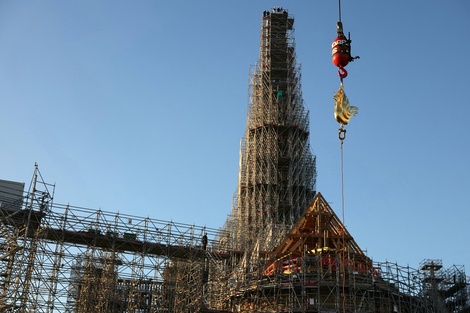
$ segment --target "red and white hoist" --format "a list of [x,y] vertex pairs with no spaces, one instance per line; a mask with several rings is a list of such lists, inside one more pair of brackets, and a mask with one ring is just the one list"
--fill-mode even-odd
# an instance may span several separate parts
[[334,40],[332,44],[332,61],[334,65],[338,67],[338,73],[341,79],[346,78],[348,74],[345,68],[348,64],[356,59],[359,59],[359,56],[351,57],[351,41],[349,32],[348,34],[348,38],[344,35],[342,22],[340,21],[336,23],[337,29],[337,36]]

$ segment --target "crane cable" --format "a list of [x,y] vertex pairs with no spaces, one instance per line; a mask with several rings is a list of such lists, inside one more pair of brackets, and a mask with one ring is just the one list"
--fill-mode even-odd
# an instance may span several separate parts
[[[344,192],[344,169],[343,148],[343,144],[346,137],[346,130],[342,123],[338,131],[338,136],[340,140],[340,160],[341,166],[340,164],[341,178],[341,195],[342,217],[342,244],[343,246],[341,250],[341,260],[343,268],[343,276],[346,270],[344,268],[346,260],[345,254],[346,252],[345,235],[345,215]],[[345,313],[345,304],[346,300],[345,289],[345,278],[344,275],[341,283],[342,291],[342,312]]]
[[339,312],[346,313],[346,289],[345,264],[349,255],[349,249],[346,248],[346,240],[345,235],[346,231],[345,224],[344,175],[343,143],[346,136],[346,130],[343,126],[349,123],[349,118],[355,115],[358,111],[357,107],[350,106],[348,99],[345,94],[343,88],[343,78],[347,77],[347,72],[344,68],[350,61],[359,57],[351,58],[350,51],[350,40],[345,38],[342,32],[341,0],[338,0],[338,20],[337,27],[341,34],[338,31],[338,36],[333,43],[333,58],[338,50],[335,44],[343,45],[342,41],[346,39],[347,47],[346,51],[348,54],[348,60],[337,59],[339,60],[332,59],[334,64],[339,67],[338,73],[340,77],[340,89],[334,97],[335,103],[335,118],[340,124],[338,131],[338,136],[340,140],[340,153],[341,189],[342,229],[341,231],[342,247],[339,255],[341,262],[340,270],[342,270],[341,290],[342,290],[341,295],[342,304]]
[[339,22],[343,22],[341,20],[341,0],[338,0],[338,8]]
[[343,149],[343,144],[344,140],[346,137],[346,130],[343,126],[342,123],[340,127],[338,130],[338,136],[340,140],[340,157],[341,167],[340,165],[341,173],[341,186],[342,206],[342,221],[344,227],[344,221],[345,217],[344,208],[344,170]]

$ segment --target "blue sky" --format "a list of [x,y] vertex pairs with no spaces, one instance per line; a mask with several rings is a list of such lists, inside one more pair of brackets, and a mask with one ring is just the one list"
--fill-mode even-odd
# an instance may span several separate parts
[[[247,110],[249,69],[258,59],[261,12],[280,5],[295,17],[295,34],[298,61],[302,64],[302,87],[305,104],[310,111],[311,147],[317,158],[317,189],[341,216],[340,153],[332,97],[339,87],[339,81],[330,57],[331,43],[336,35],[337,1],[327,0],[303,1],[120,1],[0,1],[0,179],[29,183],[36,161],[46,181],[56,184],[55,202],[211,227],[221,227],[230,211],[237,182],[239,143],[244,134]],[[454,264],[470,266],[469,232],[470,154],[468,132],[469,98],[468,53],[470,46],[465,34],[470,28],[470,3],[466,0],[434,1],[354,1],[342,0],[342,16],[345,32],[351,32],[353,54],[362,58],[347,67],[349,75],[345,80],[345,90],[352,104],[359,107],[359,114],[350,121],[344,146],[345,204],[345,224],[360,246],[376,261],[387,260],[414,267],[424,258],[442,258],[445,266]]]

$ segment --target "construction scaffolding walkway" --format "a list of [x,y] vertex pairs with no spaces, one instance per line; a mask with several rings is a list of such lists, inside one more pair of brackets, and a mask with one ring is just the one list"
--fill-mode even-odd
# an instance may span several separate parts
[[24,198],[24,207],[20,209],[3,206],[0,213],[0,312],[186,312],[188,308],[204,306],[204,296],[206,292],[202,287],[203,281],[207,281],[206,257],[211,254],[211,259],[222,259],[228,257],[219,251],[214,252],[218,230],[173,222],[57,204],[53,204],[51,195],[46,191],[39,191],[35,189]]

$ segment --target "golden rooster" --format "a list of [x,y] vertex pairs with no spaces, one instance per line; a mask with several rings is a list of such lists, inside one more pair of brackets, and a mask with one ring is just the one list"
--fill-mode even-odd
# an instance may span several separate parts
[[349,101],[344,91],[342,83],[340,88],[333,98],[335,102],[334,108],[334,112],[335,118],[337,122],[343,125],[348,125],[350,118],[358,113],[358,108],[349,104]]

